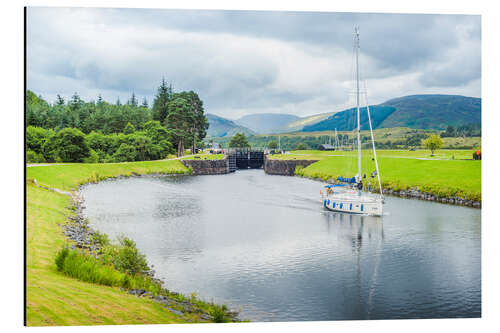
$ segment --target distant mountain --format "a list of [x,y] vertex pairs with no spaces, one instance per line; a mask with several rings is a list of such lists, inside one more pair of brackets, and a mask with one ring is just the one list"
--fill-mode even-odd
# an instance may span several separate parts
[[209,127],[207,133],[207,137],[230,137],[237,133],[243,133],[248,136],[256,134],[255,132],[243,126],[237,124],[231,120],[224,118],[211,114],[206,114],[209,123]]
[[[450,125],[455,126],[481,122],[481,99],[454,95],[412,95],[389,100],[381,104],[370,106],[370,112],[372,119],[372,124],[373,128],[381,128],[406,127],[420,129],[443,129]],[[308,132],[330,130],[337,128],[337,130],[351,130],[356,127],[355,109],[349,109],[334,114],[326,119],[315,124],[303,127],[303,131]],[[362,108],[360,123],[362,129],[368,129],[366,108]]]
[[300,118],[287,124],[280,128],[277,132],[281,132],[284,133],[289,132],[300,131],[302,130],[304,126],[308,126],[313,125],[326,119],[336,113],[334,112],[328,112]]
[[281,129],[290,123],[296,121],[300,119],[298,116],[287,114],[261,113],[262,114],[255,114],[247,115],[237,120],[236,119],[236,123],[246,127],[258,133],[263,134],[274,133],[282,131]]
[[[323,131],[336,129],[339,131],[348,131],[354,129],[357,125],[356,108],[345,110],[335,114],[322,121],[312,125],[304,126],[303,130],[304,132]],[[373,128],[377,128],[386,118],[396,110],[394,107],[388,106],[370,106],[370,114]],[[368,118],[366,108],[360,108],[360,126],[362,130],[369,130]]]

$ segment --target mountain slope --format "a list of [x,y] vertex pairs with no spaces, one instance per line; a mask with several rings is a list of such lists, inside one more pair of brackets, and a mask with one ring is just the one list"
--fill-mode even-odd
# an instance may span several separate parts
[[303,126],[308,126],[313,125],[322,121],[336,113],[334,112],[330,112],[326,113],[316,114],[314,115],[300,118],[287,124],[278,130],[280,132],[284,132],[282,133],[289,132],[300,131],[305,127]]
[[236,119],[236,123],[246,127],[258,133],[262,134],[273,133],[279,130],[288,124],[292,122],[301,119],[297,116],[289,114],[260,113],[262,114],[255,114],[247,115],[237,120]]
[[[347,131],[351,130],[357,126],[356,109],[352,107],[352,109],[345,110],[334,114],[326,119],[313,125],[306,126],[302,129],[305,132],[332,130],[336,129],[340,131]],[[391,114],[395,111],[395,108],[391,106],[370,106],[370,112],[373,128],[376,128],[380,124]],[[368,118],[366,108],[360,108],[360,126],[362,130],[369,130]]]
[[[481,122],[481,99],[469,97],[453,95],[412,95],[389,100],[379,105],[370,106],[373,128],[381,128],[404,127],[419,129],[444,129],[449,125],[455,126]],[[318,123],[302,128],[306,132],[338,129],[336,130],[351,130],[356,127],[355,118],[355,109],[349,109],[337,113]],[[362,108],[360,121],[362,129],[368,129],[366,108]]]
[[228,136],[228,137],[232,136],[237,133],[243,133],[248,136],[255,134],[255,132],[243,126],[241,126],[232,121],[228,119],[224,118],[211,114],[206,114],[209,123],[209,127],[207,133],[207,137],[224,137]]
[[481,99],[455,95],[414,95],[393,99],[381,104],[394,107],[397,111],[390,115],[381,123],[379,127],[389,128],[392,127],[405,127],[427,129],[443,129],[450,125],[455,126],[481,122]]

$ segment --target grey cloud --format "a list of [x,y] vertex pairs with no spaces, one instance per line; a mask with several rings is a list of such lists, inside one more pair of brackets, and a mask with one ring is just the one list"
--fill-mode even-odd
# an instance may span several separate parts
[[[285,109],[285,105],[306,105],[311,109],[325,110],[330,105],[340,105],[346,101],[345,83],[352,47],[353,25],[361,26],[365,78],[379,81],[378,92],[390,87],[391,98],[434,87],[453,93],[470,90],[472,95],[481,89],[474,86],[481,75],[480,52],[481,36],[480,17],[459,15],[374,14],[346,13],[219,11],[128,9],[28,8],[28,87],[41,95],[53,96],[57,93],[77,89],[84,98],[95,98],[99,92],[113,103],[119,95],[123,102],[133,91],[151,101],[162,75],[178,90],[193,90],[199,92],[209,113],[236,108],[258,112]],[[413,82],[393,82],[404,78],[412,78]],[[309,111],[296,107],[302,116]],[[372,102],[380,99],[382,95],[371,97]]]

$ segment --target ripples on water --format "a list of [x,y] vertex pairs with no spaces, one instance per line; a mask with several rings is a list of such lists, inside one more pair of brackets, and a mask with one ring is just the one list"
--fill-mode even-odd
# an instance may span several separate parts
[[241,318],[261,321],[371,319],[405,318],[480,317],[481,311],[480,210],[407,199],[387,197],[385,209],[389,213],[382,217],[356,216],[325,211],[321,206],[319,192],[321,184],[308,179],[267,175],[261,170],[248,170],[220,176],[145,177],[105,181],[99,184],[85,186],[82,190],[86,203],[85,213],[93,227],[114,237],[124,234],[134,239],[153,265],[158,276],[166,280],[169,289],[188,294],[195,292],[204,299],[225,303],[241,312]]

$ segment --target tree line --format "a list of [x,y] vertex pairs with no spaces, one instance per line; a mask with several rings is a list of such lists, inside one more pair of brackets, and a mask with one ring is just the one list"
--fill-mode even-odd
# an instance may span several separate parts
[[28,162],[112,162],[135,161],[162,159],[173,153],[182,156],[187,146],[194,150],[203,143],[208,127],[208,122],[204,114],[203,102],[194,91],[173,92],[163,79],[150,109],[146,99],[139,105],[135,94],[123,105],[118,98],[115,104],[108,103],[99,96],[97,101],[83,101],[76,92],[67,103],[60,95],[52,105],[31,91],[27,91],[26,108],[26,146]]
[[[283,150],[317,150],[321,144],[330,143],[334,146],[336,141],[345,149],[354,149],[356,146],[356,136],[345,134],[337,134],[337,138],[333,135],[309,136],[287,135],[280,135],[278,140],[278,135],[260,136],[250,136],[247,138],[243,133],[239,133],[231,138],[223,138],[211,139],[212,142],[215,141],[225,148],[230,147],[253,147],[275,149],[279,147]],[[377,149],[399,149],[418,148],[423,146],[423,140],[427,139],[432,133],[427,132],[421,133],[414,129],[414,132],[406,134],[403,138],[390,140],[376,140],[376,145]],[[371,137],[368,135],[361,135],[361,141],[363,149],[371,147]],[[457,148],[464,149],[471,149],[474,147],[465,145]],[[437,136],[447,137],[441,133]],[[465,128],[470,128],[468,124]]]
[[480,137],[481,135],[481,124],[479,123],[472,123],[464,125],[460,126],[455,127],[451,125],[447,126],[446,130],[440,133],[441,138],[448,137]]

